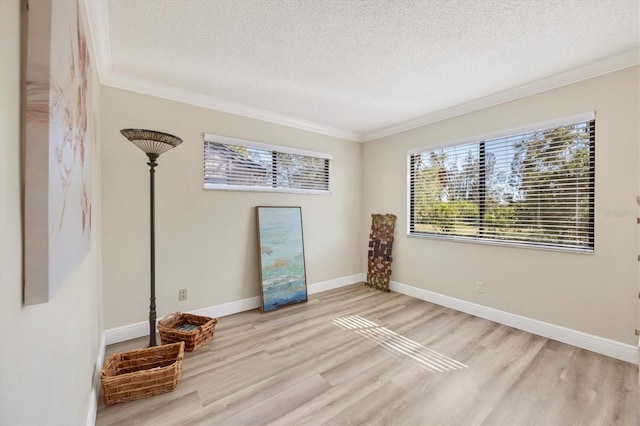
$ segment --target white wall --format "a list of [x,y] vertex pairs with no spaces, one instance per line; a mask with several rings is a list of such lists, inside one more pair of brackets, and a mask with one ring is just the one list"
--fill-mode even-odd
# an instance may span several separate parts
[[[104,319],[106,329],[147,321],[149,292],[149,170],[146,156],[119,133],[120,129],[131,127],[159,130],[181,137],[185,143],[159,157],[156,173],[156,277],[158,317],[174,311],[188,311],[259,296],[258,252],[254,206],[264,205],[302,206],[307,282],[312,284],[361,273],[361,260],[367,256],[362,247],[361,206],[361,144],[123,90],[103,86],[102,92],[103,188]],[[324,152],[333,154],[331,196],[203,190],[203,136],[204,132]],[[188,301],[178,302],[178,289],[188,289]]]
[[[635,197],[638,193],[639,159],[639,69],[634,67],[511,102],[367,143],[363,149],[364,190],[363,219],[372,213],[387,212],[398,215],[394,250],[393,281],[633,345],[638,318],[637,294],[639,277],[637,264],[638,244]],[[412,148],[437,144],[584,112],[596,110],[596,172],[595,255],[587,255],[406,237],[407,200],[406,151]],[[476,280],[485,280],[486,293],[475,293]]]
[[[28,306],[22,306],[22,261],[20,163],[20,0],[1,0],[0,5],[0,295],[0,424],[83,424],[87,419],[94,369],[102,333],[99,271],[100,257],[99,253],[100,199],[99,140],[96,139],[92,196],[94,225],[91,251],[78,268],[48,303]],[[99,97],[99,84],[94,86],[94,101]],[[92,115],[98,117],[95,108]]]

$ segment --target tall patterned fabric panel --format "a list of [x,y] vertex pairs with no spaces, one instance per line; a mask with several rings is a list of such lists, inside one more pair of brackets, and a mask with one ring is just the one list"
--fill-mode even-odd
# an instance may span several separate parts
[[394,231],[396,216],[392,214],[372,214],[372,226],[369,245],[368,256],[368,262],[367,285],[378,290],[389,292],[389,286],[391,271],[392,255],[391,257],[394,237]]

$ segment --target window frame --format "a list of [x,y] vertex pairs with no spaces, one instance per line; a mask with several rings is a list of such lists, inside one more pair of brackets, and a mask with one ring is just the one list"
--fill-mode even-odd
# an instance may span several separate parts
[[407,197],[406,226],[407,237],[414,238],[460,242],[541,250],[575,253],[593,255],[596,251],[596,182],[595,172],[596,168],[595,149],[595,124],[592,146],[590,154],[592,164],[590,185],[592,189],[591,234],[593,241],[593,246],[584,248],[568,247],[546,244],[540,242],[498,239],[479,236],[471,236],[449,235],[413,231],[411,227],[414,210],[414,204],[412,200],[412,155],[421,154],[462,145],[475,143],[479,145],[483,142],[552,128],[565,126],[582,122],[596,121],[596,111],[587,112],[550,120],[529,124],[517,127],[465,138],[454,140],[439,144],[423,146],[407,150],[407,167],[406,176],[407,180],[406,193]]
[[[216,190],[246,192],[257,192],[288,193],[318,195],[331,195],[333,155],[326,153],[291,147],[225,136],[208,133],[204,133],[203,142],[203,189],[208,190]],[[290,188],[278,186],[270,186],[248,185],[232,185],[206,182],[206,160],[207,142],[228,145],[232,145],[261,150],[270,151],[274,158],[276,153],[311,157],[325,160],[325,168],[327,176],[327,189],[306,189]],[[277,167],[275,164],[271,167]]]

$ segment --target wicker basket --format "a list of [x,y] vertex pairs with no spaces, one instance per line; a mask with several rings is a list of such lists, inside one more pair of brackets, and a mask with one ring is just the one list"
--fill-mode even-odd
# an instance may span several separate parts
[[[200,316],[184,313],[177,312],[168,315],[158,323],[158,328],[162,343],[185,342],[185,351],[191,352],[196,350],[213,339],[215,327],[218,321],[217,319],[204,316]],[[191,329],[186,332],[185,329]]]
[[167,345],[162,345],[144,349],[115,353],[106,360],[101,375],[104,401],[107,405],[134,400],[172,391],[177,387],[181,376],[184,353],[184,343],[179,343]]

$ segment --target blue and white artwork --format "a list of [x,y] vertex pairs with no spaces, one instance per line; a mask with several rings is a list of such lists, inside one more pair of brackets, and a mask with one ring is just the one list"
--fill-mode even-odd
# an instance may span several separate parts
[[258,236],[260,251],[260,263],[262,298],[262,312],[269,312],[290,305],[307,301],[307,294],[301,211],[301,207],[257,207]]

